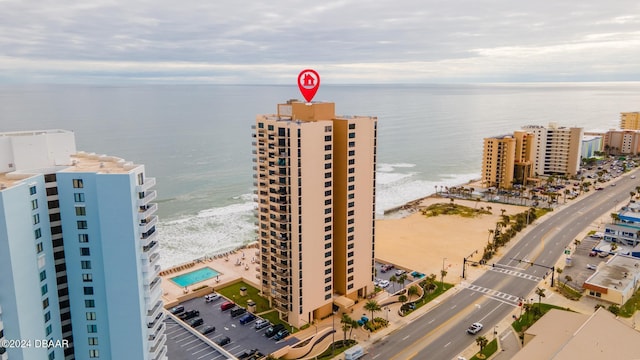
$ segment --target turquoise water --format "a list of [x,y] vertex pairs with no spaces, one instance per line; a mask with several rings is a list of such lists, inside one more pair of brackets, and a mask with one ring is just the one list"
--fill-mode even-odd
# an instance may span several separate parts
[[186,287],[196,283],[210,279],[219,275],[219,273],[211,268],[205,267],[198,270],[193,271],[182,275],[171,278],[173,282],[182,287]]

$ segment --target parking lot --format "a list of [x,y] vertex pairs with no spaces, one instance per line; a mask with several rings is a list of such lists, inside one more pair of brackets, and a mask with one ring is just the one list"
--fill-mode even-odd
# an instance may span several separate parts
[[[257,349],[262,353],[266,355],[286,345],[294,344],[298,341],[293,335],[284,340],[278,341],[265,337],[264,334],[268,327],[257,330],[254,328],[255,320],[242,326],[239,321],[240,316],[232,318],[229,310],[223,312],[219,306],[228,299],[221,297],[211,302],[206,302],[204,298],[197,298],[181,303],[185,311],[198,310],[200,318],[204,320],[203,324],[194,328],[199,331],[206,326],[215,326],[215,331],[205,335],[209,339],[214,342],[226,336],[231,339],[230,343],[224,346],[224,350],[237,357],[252,349]],[[205,343],[192,334],[188,334],[193,338],[189,339],[186,335],[179,334],[173,335],[167,334],[167,344],[170,356],[174,348],[184,350],[188,347],[193,350],[186,350],[194,355],[187,357],[175,357],[169,356],[170,359],[221,359],[225,358],[221,353],[206,355],[207,351],[203,350],[199,347],[194,347],[198,342]],[[167,332],[171,331],[168,323]],[[196,339],[199,341],[189,342]]]
[[166,329],[165,333],[167,337],[167,356],[169,359],[184,360],[190,359],[209,360],[227,359],[227,357],[210,344],[202,340],[177,323],[172,317],[168,316],[165,319]]
[[571,260],[571,266],[567,266],[565,260],[565,265],[562,273],[559,277],[561,282],[564,283],[567,275],[571,277],[572,281],[568,282],[569,285],[577,289],[581,289],[585,280],[595,272],[591,267],[596,267],[600,262],[608,260],[608,257],[603,258],[599,256],[589,256],[593,249],[601,240],[587,236],[580,243],[570,256]]
[[[390,281],[391,277],[394,276],[398,278],[403,274],[407,274],[407,279],[404,284],[405,286],[414,281],[425,277],[419,277],[419,273],[416,273],[417,277],[412,276],[413,271],[399,267],[394,266],[386,271],[384,267],[392,264],[385,264],[387,263],[375,262],[376,270],[376,286],[377,286],[390,293],[393,293],[400,290],[403,286],[401,284]],[[388,282],[387,286],[384,281]]]

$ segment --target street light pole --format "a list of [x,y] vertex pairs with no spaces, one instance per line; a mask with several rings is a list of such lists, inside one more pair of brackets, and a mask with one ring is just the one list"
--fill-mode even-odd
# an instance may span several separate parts
[[444,290],[444,286],[443,282],[445,267],[445,261],[447,260],[446,256],[445,258],[443,258],[442,268],[441,275],[441,285],[443,292]]

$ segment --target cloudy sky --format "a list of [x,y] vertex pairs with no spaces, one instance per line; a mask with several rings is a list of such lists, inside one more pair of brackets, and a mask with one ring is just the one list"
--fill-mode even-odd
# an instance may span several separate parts
[[395,0],[338,0],[312,1],[266,0],[0,0],[0,83],[270,83],[290,83],[304,67],[316,68],[325,83],[420,83],[544,81],[640,81],[640,2],[636,0],[552,0],[530,1],[498,0]]

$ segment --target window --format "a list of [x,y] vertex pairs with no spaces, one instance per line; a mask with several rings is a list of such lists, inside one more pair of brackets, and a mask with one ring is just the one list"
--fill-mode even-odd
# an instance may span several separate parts
[[331,212],[331,208],[325,208],[324,213],[326,214],[330,214]]
[[31,195],[35,195],[36,193],[36,186],[32,186],[29,188],[30,194]]
[[349,257],[353,257],[354,253],[353,251],[349,252],[348,252],[347,256]]
[[324,220],[325,223],[327,223],[331,222],[331,217],[326,217]]
[[41,242],[37,243],[36,248],[38,254],[42,252],[43,250],[43,244],[44,243]]
[[349,185],[348,188],[349,191],[353,191],[355,189],[355,185]]
[[43,297],[46,293],[47,295],[48,290],[48,286],[49,285],[45,284],[41,286],[41,295],[43,295]]
[[330,260],[326,260],[325,262],[325,266],[327,266],[331,265],[332,261]]
[[61,216],[60,213],[51,213],[50,212],[49,217],[50,222],[60,221],[61,220]]
[[348,205],[349,208],[354,207],[354,202],[349,202]]
[[348,176],[348,182],[353,182],[355,181],[355,177],[354,176],[350,176],[349,178]]
[[325,131],[326,132],[331,132],[332,128],[331,126],[326,126],[324,127]]
[[354,243],[349,243],[348,245],[348,249],[353,249],[354,247]]
[[331,141],[331,135],[326,135],[324,138],[325,141]]
[[85,216],[86,214],[86,208],[83,206],[79,206],[75,207],[75,212],[76,216]]
[[355,150],[349,150],[348,152],[348,156],[354,156],[355,154]]
[[326,279],[325,277],[325,283],[327,283],[331,282],[331,277],[327,277]]
[[89,320],[96,320],[96,313],[94,312],[86,312],[86,319]]
[[348,146],[351,147],[355,147],[355,143],[354,141],[350,141],[349,143],[348,141]]
[[98,345],[98,338],[96,337],[89,337],[88,340],[88,344],[91,345]]
[[52,332],[52,326],[50,325],[49,324],[46,328],[46,336],[49,336]]
[[348,136],[350,139],[355,138],[355,133],[349,133]]
[[348,193],[348,199],[354,199],[355,195],[354,193],[350,193],[349,195]]
[[89,300],[85,300],[85,307],[88,308],[94,308],[95,306],[95,300],[91,299],[87,299]]
[[50,299],[46,298],[42,301],[42,305],[43,309],[44,309],[48,308],[49,304],[49,300]]
[[74,193],[74,201],[77,202],[85,202],[85,198],[84,193]]
[[81,246],[80,251],[81,256],[89,256],[90,254],[90,249],[87,247],[82,247]]
[[331,176],[331,172],[326,172],[324,175],[325,178],[330,178]]
[[92,274],[88,273],[84,273],[82,274],[83,282],[92,282]]
[[332,253],[330,252],[332,251],[327,251],[329,252],[325,252],[324,256],[325,258],[330,257]]
[[35,240],[36,239],[42,238],[40,237],[42,236],[41,229],[39,228],[34,231]]
[[356,125],[357,124],[351,123],[348,125],[348,129],[352,130],[355,129]]
[[325,196],[330,196],[332,194],[331,190],[326,190],[325,192]]
[[331,167],[331,163],[325,163],[324,166],[325,169],[331,169],[332,165]]
[[351,174],[355,172],[355,168],[349,168],[348,171],[349,174]]
[[79,220],[81,221],[77,221],[77,228],[80,229],[87,229],[87,221],[83,220]]
[[349,227],[348,229],[348,233],[350,233],[354,232],[354,227]]
[[329,160],[333,157],[332,156],[331,154],[325,154],[325,160]]
[[93,287],[85,287],[83,288],[84,294],[85,295],[93,295],[94,293]]
[[83,180],[81,179],[74,179],[72,180],[73,186],[73,188],[83,188]]
[[46,278],[46,271],[42,270],[44,271],[40,272],[39,277],[40,277],[40,281],[44,281]]
[[37,199],[35,199],[31,201],[32,206],[32,210],[34,210],[38,208],[38,203]]
[[90,333],[96,333],[97,331],[97,325],[93,324],[91,325],[87,325],[87,332]]
[[355,159],[349,159],[348,162],[349,165],[354,165],[355,163]]
[[50,313],[51,312],[47,311],[44,316],[44,321],[46,322],[50,321],[51,317]]
[[325,291],[330,291],[331,289],[331,285],[329,285],[325,287]]
[[324,146],[325,151],[328,151],[332,149],[332,146],[329,144]]
[[88,243],[89,240],[88,235],[89,234],[78,234],[78,238],[80,243]]
[[330,242],[326,242],[328,243],[325,243],[324,248],[327,249],[331,248],[332,244]]
[[331,269],[325,269],[325,275],[327,275],[331,273]]
[[91,269],[91,261],[81,261],[81,268],[84,269]]
[[331,187],[332,183],[331,181],[326,181],[324,184],[325,187]]
[[327,226],[325,226],[324,230],[327,231],[331,231],[332,227],[329,225]]

